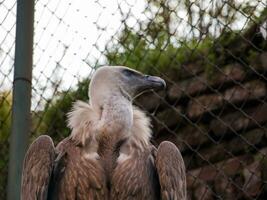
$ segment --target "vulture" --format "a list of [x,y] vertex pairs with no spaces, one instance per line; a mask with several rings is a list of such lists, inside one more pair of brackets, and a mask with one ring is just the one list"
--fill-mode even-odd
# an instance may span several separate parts
[[89,87],[89,102],[78,101],[74,103],[72,109],[68,114],[68,126],[71,130],[71,135],[64,139],[55,147],[51,138],[46,135],[39,136],[30,146],[25,156],[23,167],[21,189],[21,200],[45,200],[50,199],[71,200],[186,200],[186,178],[184,162],[179,150],[173,143],[164,141],[157,148],[150,143],[152,132],[149,118],[137,107],[133,105],[133,99],[145,91],[153,89],[157,90],[165,88],[166,84],[164,80],[155,76],[145,75],[135,70],[122,66],[104,66],[97,69],[92,76]]

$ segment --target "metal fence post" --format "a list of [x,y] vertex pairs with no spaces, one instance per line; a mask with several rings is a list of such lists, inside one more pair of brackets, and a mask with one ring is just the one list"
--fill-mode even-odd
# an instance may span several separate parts
[[31,93],[32,65],[33,41],[33,30],[34,8],[34,0],[18,0],[17,5],[16,38],[15,57],[14,77],[13,88],[13,98],[12,121],[12,131],[10,141],[10,155],[8,175],[8,187],[7,192],[8,200],[16,200],[20,199],[20,195],[21,175],[23,159],[26,151],[29,133],[30,133],[30,121]]

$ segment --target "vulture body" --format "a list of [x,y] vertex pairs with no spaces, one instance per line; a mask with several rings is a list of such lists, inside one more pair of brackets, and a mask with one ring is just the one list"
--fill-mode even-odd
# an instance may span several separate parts
[[186,186],[185,167],[181,154],[175,145],[169,142],[162,142],[157,149],[150,143],[151,134],[150,121],[142,111],[132,105],[132,100],[144,91],[150,89],[160,89],[165,87],[165,82],[158,77],[148,76],[128,68],[120,66],[114,67],[102,67],[97,70],[91,80],[89,92],[90,103],[78,101],[74,104],[72,110],[68,115],[68,126],[72,129],[72,133],[55,147],[52,140],[49,136],[41,136],[32,143],[26,154],[24,161],[22,178],[21,199],[26,200],[38,199],[43,200],[49,199],[72,200],[103,200],[107,199],[118,200],[155,200],[159,199],[168,200],[186,200]]

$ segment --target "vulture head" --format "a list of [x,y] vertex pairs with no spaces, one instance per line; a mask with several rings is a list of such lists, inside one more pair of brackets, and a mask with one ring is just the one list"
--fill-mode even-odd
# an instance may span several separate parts
[[124,98],[130,102],[136,97],[147,90],[154,89],[156,90],[165,88],[166,84],[164,80],[158,77],[154,76],[145,75],[135,70],[122,66],[105,66],[99,68],[94,74],[91,80],[89,88],[89,95],[90,101],[93,107],[102,108],[104,107],[104,104],[108,102],[110,98],[115,96],[116,98],[120,99]]
[[[150,130],[145,131],[145,130],[140,131],[140,129],[148,129],[149,125],[149,121],[142,112],[132,105],[132,100],[139,95],[148,90],[154,89],[155,90],[164,89],[166,85],[165,81],[159,77],[146,75],[132,69],[122,66],[103,66],[96,70],[91,79],[89,87],[89,104],[81,102],[76,102],[73,107],[73,109],[69,114],[68,121],[69,127],[73,130],[71,136],[75,139],[84,143],[85,140],[94,134],[98,138],[104,135],[115,135],[122,139],[133,135],[140,138],[137,140],[147,141],[150,136]],[[137,133],[132,135],[133,129],[137,129],[138,126],[139,131],[134,131]],[[149,134],[138,135],[139,132]],[[84,131],[84,135],[80,133]]]
[[166,84],[164,80],[158,77],[154,76],[145,75],[139,72],[129,68],[121,66],[105,66],[96,70],[91,80],[89,88],[89,95],[90,103],[92,107],[100,116],[100,123],[98,123],[97,130],[98,132],[109,133],[120,133],[125,136],[130,133],[131,128],[133,123],[133,114],[132,101],[135,97],[139,95],[145,91],[152,89],[161,89],[165,88]]

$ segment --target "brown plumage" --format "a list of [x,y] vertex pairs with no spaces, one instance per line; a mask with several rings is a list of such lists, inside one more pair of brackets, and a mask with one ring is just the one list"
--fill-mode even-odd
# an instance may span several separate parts
[[74,143],[73,141],[68,138],[64,139],[55,149],[51,138],[47,136],[40,136],[31,146],[26,155],[24,164],[21,199],[30,200],[39,199],[43,200],[50,199],[81,199],[79,200],[88,199],[107,199],[106,194],[107,196],[106,186],[103,184],[106,182],[105,177],[104,170],[100,163],[92,160],[86,159],[81,155],[82,148]]
[[[68,123],[72,131],[70,136],[59,143],[55,148],[50,136],[40,136],[30,147],[25,157],[23,168],[21,195],[21,200],[46,199],[93,200],[101,199],[123,200],[144,199],[182,200],[186,199],[186,184],[184,163],[181,155],[176,146],[169,142],[162,142],[157,149],[149,142],[151,136],[150,121],[141,110],[132,106],[132,99],[146,89],[160,88],[165,84],[162,79],[145,76],[137,72],[124,67],[103,67],[102,70],[98,70],[91,80],[90,89],[90,103],[76,102],[68,116]],[[102,78],[101,82],[97,81]]]

